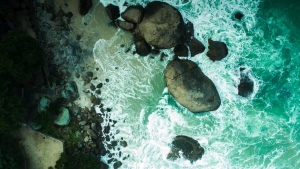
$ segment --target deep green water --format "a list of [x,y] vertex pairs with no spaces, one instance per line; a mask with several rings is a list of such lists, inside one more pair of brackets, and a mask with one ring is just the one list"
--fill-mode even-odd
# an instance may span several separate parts
[[[215,84],[220,94],[222,105],[218,110],[206,113],[194,114],[179,105],[167,91],[163,77],[163,71],[168,61],[160,62],[158,58],[142,58],[123,51],[118,41],[124,37],[121,30],[110,40],[99,40],[94,46],[94,57],[99,64],[104,76],[110,78],[111,83],[105,87],[103,94],[105,104],[110,105],[113,109],[111,117],[119,120],[112,133],[117,133],[114,138],[119,139],[123,138],[128,141],[128,147],[121,149],[124,156],[115,158],[121,159],[129,153],[131,157],[123,161],[122,168],[283,168],[300,168],[300,110],[299,106],[300,96],[300,0],[294,0],[194,0],[184,3],[177,1],[164,1],[173,5],[188,19],[194,23],[196,37],[207,47],[207,38],[222,41],[228,45],[229,53],[226,58],[218,62],[212,62],[205,55],[207,51],[190,59],[196,62],[202,70]],[[205,153],[202,159],[192,164],[185,160],[171,161],[166,159],[172,139],[177,135],[186,135],[194,138],[204,147]],[[254,93],[246,99],[237,95],[237,86],[239,82],[239,67],[244,67],[255,84]],[[232,19],[233,14],[239,10],[245,15],[242,21]],[[112,2],[124,9],[123,5],[124,1],[99,1],[106,5]],[[148,1],[136,1],[132,4],[139,3],[144,4]],[[172,56],[172,50],[165,50],[165,52]],[[128,41],[124,39],[123,44],[130,45]],[[103,160],[110,159],[104,156]]]

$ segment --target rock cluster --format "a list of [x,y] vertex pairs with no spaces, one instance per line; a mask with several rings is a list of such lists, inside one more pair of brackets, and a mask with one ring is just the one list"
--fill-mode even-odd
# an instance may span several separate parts
[[176,136],[172,142],[171,146],[171,150],[166,158],[172,160],[177,160],[175,159],[180,158],[180,152],[182,152],[182,156],[186,159],[190,161],[192,163],[196,161],[201,158],[204,153],[204,150],[197,141],[192,138],[182,135],[178,135],[180,136]]
[[254,84],[253,80],[250,79],[249,74],[247,70],[245,68],[241,67],[240,69],[239,67],[240,75],[240,82],[238,86],[238,95],[242,96],[243,97],[247,97],[253,93]]

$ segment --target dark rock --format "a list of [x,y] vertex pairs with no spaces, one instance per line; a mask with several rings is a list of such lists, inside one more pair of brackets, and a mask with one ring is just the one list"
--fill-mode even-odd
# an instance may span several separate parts
[[208,48],[209,50],[206,55],[213,61],[218,61],[226,57],[228,53],[228,49],[225,43],[224,42],[214,41],[210,39],[208,39],[208,44],[209,44]]
[[55,16],[58,18],[62,18],[65,14],[63,10],[61,8],[56,14]]
[[101,91],[100,90],[96,90],[95,93],[99,95],[101,94]]
[[160,51],[156,49],[152,49],[151,52],[151,54],[155,55],[159,54]]
[[76,40],[80,40],[81,38],[80,34],[79,36],[78,34],[76,37]]
[[117,146],[117,141],[113,140],[115,141],[111,141],[111,145],[114,147]]
[[155,1],[147,4],[144,10],[144,16],[142,22],[138,24],[133,32],[134,36],[142,37],[148,44],[153,46],[158,49],[173,48],[177,43],[181,43],[185,32],[184,24],[183,19],[181,15],[177,9],[166,3],[157,1]]
[[181,60],[177,59],[179,60],[174,60],[168,63],[167,67],[166,67],[164,75],[168,89],[174,97],[180,104],[188,109],[192,112],[196,113],[197,112],[205,112],[215,110],[220,106],[221,102],[218,92],[215,86],[211,80],[205,75],[203,73],[196,63],[189,60]]
[[86,76],[92,78],[93,76],[93,72],[89,72],[91,71],[87,72],[86,71]]
[[108,125],[109,126],[105,126],[104,129],[104,133],[108,134],[110,131],[110,126]]
[[240,12],[236,12],[234,15],[234,18],[238,20],[241,20],[242,19],[244,15]]
[[194,30],[193,23],[189,21],[185,24],[186,33],[185,34],[185,41],[188,42],[193,36],[194,38]]
[[86,15],[91,7],[92,7],[92,0],[79,0],[79,14],[82,15]]
[[95,87],[100,88],[102,88],[103,84],[101,83],[100,83]]
[[100,151],[100,155],[102,156],[106,155],[107,152],[105,148],[103,146]]
[[102,169],[108,169],[109,167],[109,166],[101,161],[100,164],[101,162],[100,167]]
[[188,160],[192,163],[202,158],[203,153],[204,155],[204,150],[197,141],[192,138],[186,136],[181,135],[177,136],[176,136],[172,142],[171,150],[168,155],[166,159],[175,160],[180,157],[180,151],[181,151],[184,158]]
[[104,80],[107,82],[109,82],[109,79],[107,78]]
[[106,11],[108,15],[111,20],[114,20],[120,17],[120,12],[119,7],[111,4],[110,4],[106,7]]
[[177,56],[183,56],[187,57],[188,55],[188,48],[183,44],[176,44],[174,48],[174,55]]
[[95,105],[99,105],[101,102],[100,98],[95,98],[93,101],[94,106]]
[[107,112],[111,112],[111,108],[107,108],[107,110],[106,108]]
[[118,161],[116,162],[115,162],[113,166],[115,168],[113,169],[118,169],[120,166],[121,168],[122,162]]
[[203,52],[205,49],[204,45],[198,40],[194,38],[190,39],[187,43],[190,49],[191,55],[192,57],[198,54]]
[[163,61],[163,58],[167,56],[165,53],[161,53],[160,57],[160,61]]
[[70,18],[74,15],[73,14],[72,12],[69,12],[65,14],[65,17]]
[[144,40],[139,39],[135,39],[136,53],[140,55],[141,56],[146,56],[151,53],[151,46]]
[[87,133],[94,139],[97,139],[98,136],[97,135],[92,129],[87,129]]
[[143,14],[144,10],[142,6],[141,5],[137,5],[135,6],[129,6],[121,15],[122,18],[126,21],[131,23],[138,24],[142,21],[143,17]]
[[91,83],[90,89],[93,91],[96,89],[94,85],[92,84]]
[[116,22],[118,26],[122,29],[126,31],[132,30],[134,28],[134,24],[124,21],[118,20]]
[[120,146],[125,147],[127,147],[127,142],[125,141],[120,141]]
[[253,80],[250,79],[248,73],[244,71],[246,70],[244,68],[240,68],[240,82],[238,86],[238,95],[242,96],[243,97],[247,97],[253,93],[254,84]]

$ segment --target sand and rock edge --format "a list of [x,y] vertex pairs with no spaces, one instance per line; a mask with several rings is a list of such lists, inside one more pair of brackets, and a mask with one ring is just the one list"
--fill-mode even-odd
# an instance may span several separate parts
[[[80,8],[77,3],[67,3],[58,0],[52,3],[48,2],[40,3],[36,1],[36,14],[41,20],[37,19],[37,27],[39,33],[38,38],[45,47],[50,57],[54,57],[56,63],[63,74],[64,81],[64,85],[57,87],[63,93],[68,93],[67,84],[71,83],[76,84],[77,88],[76,94],[80,97],[80,101],[76,100],[71,101],[66,107],[70,110],[73,120],[75,120],[80,128],[76,134],[83,139],[75,151],[80,151],[88,154],[93,153],[95,156],[100,155],[100,156],[107,155],[109,159],[107,163],[113,163],[114,169],[119,167],[123,164],[112,157],[119,156],[125,160],[129,155],[122,155],[121,148],[127,146],[126,140],[114,140],[113,133],[110,132],[110,128],[118,121],[110,118],[108,114],[114,108],[106,107],[101,102],[101,87],[104,85],[110,85],[109,80],[105,77],[100,77],[96,63],[93,61],[91,48],[100,37],[109,39],[115,32],[116,28],[108,26],[109,20],[105,12],[101,12],[96,18],[89,15],[94,14],[98,11],[105,11],[102,4],[97,4],[93,2],[89,9]],[[203,44],[194,38],[190,38],[185,44],[179,43],[171,43],[175,46],[174,53],[178,56],[185,56],[187,52],[187,44],[192,57],[204,51]],[[160,47],[157,44],[155,49],[149,48],[148,44],[140,37],[136,37],[135,42],[141,44],[142,52],[146,53],[158,51]],[[120,21],[116,22],[120,26],[122,22],[127,30],[131,30],[134,26]],[[93,106],[98,106],[102,113],[96,114]],[[110,31],[103,33],[99,31],[101,28],[105,29],[109,28]],[[115,150],[119,150],[118,154],[112,153],[108,150]],[[191,27],[187,32],[191,35],[193,31]],[[94,83],[98,79],[102,79],[102,83]],[[99,24],[98,31],[94,30],[96,24]],[[140,21],[131,21],[135,23]],[[88,16],[80,16],[86,14]],[[107,143],[104,146],[103,142]]]

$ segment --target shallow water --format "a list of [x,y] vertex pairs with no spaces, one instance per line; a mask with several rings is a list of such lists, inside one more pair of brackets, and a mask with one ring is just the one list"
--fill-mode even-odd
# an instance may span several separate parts
[[[134,49],[130,36],[120,30],[109,40],[100,39],[94,46],[94,57],[100,68],[103,78],[109,78],[110,82],[105,85],[101,96],[105,105],[113,109],[109,114],[112,119],[117,119],[118,122],[112,130],[113,134],[117,133],[115,139],[120,140],[122,136],[128,143],[127,148],[121,148],[122,157],[114,156],[123,162],[122,168],[300,168],[300,153],[299,90],[299,77],[300,47],[299,42],[300,18],[298,14],[300,10],[300,1],[294,0],[285,1],[275,0],[191,0],[182,2],[178,1],[164,1],[173,5],[182,13],[183,17],[194,23],[195,35],[207,48],[204,52],[190,59],[196,62],[205,74],[214,82],[221,97],[222,103],[218,110],[206,113],[194,114],[178,104],[165,87],[163,72],[168,62],[172,57],[172,50],[162,50],[169,55],[163,62],[159,61],[159,56],[147,57],[140,57],[131,53]],[[187,135],[197,140],[206,149],[202,159],[192,164],[188,161],[183,159],[172,161],[166,159],[172,139],[177,135]],[[225,42],[229,50],[228,56],[223,60],[214,62],[210,61],[206,55],[208,43],[208,38]],[[247,98],[243,98],[238,95],[239,67],[245,67],[255,85],[253,94]],[[107,1],[101,1],[105,6],[112,2],[123,10],[124,0]],[[245,15],[241,22],[233,19],[233,15],[236,11],[240,11]],[[129,4],[139,3],[145,5],[147,1],[139,0]],[[121,159],[129,154],[128,160]],[[105,162],[109,157],[101,157]],[[125,52],[128,48],[132,48],[129,52]],[[119,47],[123,43],[125,47]],[[110,152],[118,152],[116,149]],[[109,123],[107,118],[105,124]]]

